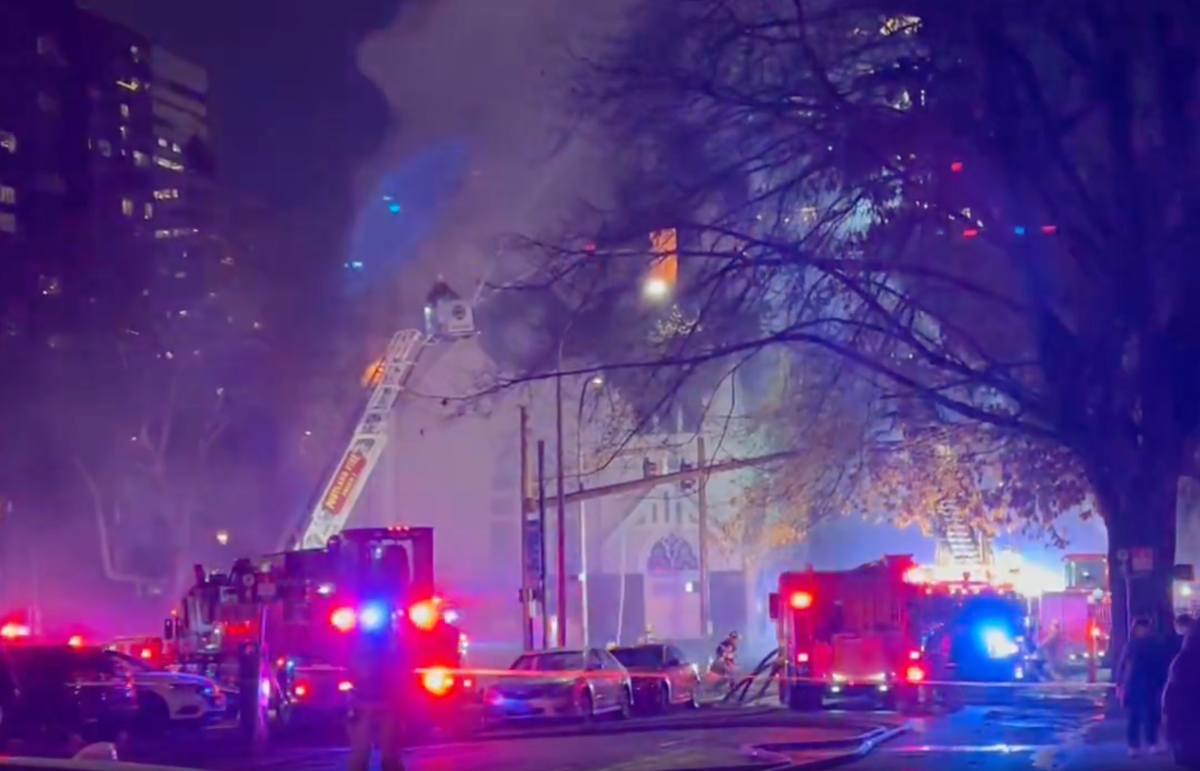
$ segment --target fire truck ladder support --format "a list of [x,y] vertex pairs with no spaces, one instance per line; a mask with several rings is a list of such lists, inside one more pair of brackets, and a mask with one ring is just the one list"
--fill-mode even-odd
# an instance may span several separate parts
[[966,566],[978,566],[990,563],[990,550],[983,540],[983,535],[970,525],[962,515],[952,513],[944,516],[940,545],[955,565]]
[[383,365],[383,376],[373,392],[334,474],[327,484],[308,518],[300,543],[301,548],[323,548],[329,538],[344,530],[348,518],[380,458],[387,443],[387,428],[391,414],[420,354],[430,340],[423,331],[412,329],[397,332],[389,343]]

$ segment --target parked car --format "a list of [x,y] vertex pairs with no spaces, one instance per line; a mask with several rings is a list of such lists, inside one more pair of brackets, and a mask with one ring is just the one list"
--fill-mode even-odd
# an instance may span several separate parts
[[629,674],[617,659],[605,650],[590,648],[586,649],[558,649],[524,654],[517,659],[499,681],[485,690],[485,715],[489,720],[507,720],[573,718],[587,720],[599,715],[610,714],[625,718],[631,713],[633,702],[633,689]]
[[115,739],[133,727],[138,716],[139,708],[133,670],[100,648],[63,645],[15,644],[0,647],[0,742],[16,739],[48,739],[65,741],[74,734],[92,741]]
[[687,660],[686,656],[677,646],[661,643],[651,643],[638,645],[612,648],[611,653],[629,672],[633,687],[634,704],[639,710],[666,711],[673,706],[684,705],[694,708],[699,706],[701,683],[698,667]]
[[139,725],[151,731],[160,731],[173,727],[201,727],[219,722],[225,715],[227,708],[226,697],[214,681],[207,677],[182,672],[162,671],[131,656],[109,649],[106,654],[132,671],[140,707]]

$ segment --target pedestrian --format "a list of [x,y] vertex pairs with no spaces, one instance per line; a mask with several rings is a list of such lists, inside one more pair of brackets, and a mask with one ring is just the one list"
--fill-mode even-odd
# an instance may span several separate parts
[[1200,635],[1194,625],[1187,628],[1181,649],[1171,664],[1162,700],[1162,709],[1165,720],[1166,740],[1173,753],[1177,764],[1191,771],[1200,769]]
[[1054,619],[1051,623],[1046,635],[1041,642],[1039,650],[1046,677],[1051,680],[1061,680],[1062,664],[1065,643],[1060,620]]
[[1128,711],[1127,742],[1131,757],[1141,756],[1143,748],[1154,753],[1158,748],[1158,735],[1161,718],[1161,698],[1166,679],[1167,663],[1162,640],[1155,635],[1151,621],[1147,618],[1137,618],[1131,626],[1129,637],[1116,670],[1116,679],[1119,700]]

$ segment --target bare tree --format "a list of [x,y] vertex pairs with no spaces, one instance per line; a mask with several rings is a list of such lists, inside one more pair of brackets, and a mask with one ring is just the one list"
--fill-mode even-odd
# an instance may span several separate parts
[[[622,228],[666,215],[681,232],[680,299],[707,334],[657,352],[633,351],[616,365],[688,368],[720,358],[737,360],[768,346],[815,346],[860,366],[901,421],[896,449],[950,475],[968,467],[973,486],[1004,498],[990,505],[1001,521],[1046,518],[1091,496],[1108,529],[1111,565],[1135,555],[1128,581],[1114,581],[1115,630],[1120,642],[1128,612],[1170,618],[1178,479],[1191,471],[1200,421],[1200,305],[1190,300],[1200,276],[1185,267],[1200,234],[1196,109],[1200,14],[1185,4],[1156,0],[1133,5],[1115,0],[972,0],[952,6],[927,0],[738,0],[647,0],[639,4],[606,56],[584,64],[577,93],[637,192],[620,200]],[[563,284],[597,272],[595,257],[573,247],[555,252],[547,275]],[[932,460],[947,439],[954,462]]]

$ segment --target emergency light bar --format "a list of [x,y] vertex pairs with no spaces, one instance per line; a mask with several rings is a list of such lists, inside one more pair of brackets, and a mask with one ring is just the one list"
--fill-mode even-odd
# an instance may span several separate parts
[[[369,603],[359,608],[341,607],[333,611],[330,617],[330,624],[340,632],[347,633],[359,628],[369,632],[379,631],[388,626],[391,616],[386,606],[381,603]],[[444,617],[437,600],[418,602],[409,608],[407,615],[412,624],[423,631],[431,631]]]
[[809,608],[813,605],[814,599],[812,593],[801,591],[797,591],[792,594],[789,599],[790,607],[796,610],[805,610]]

